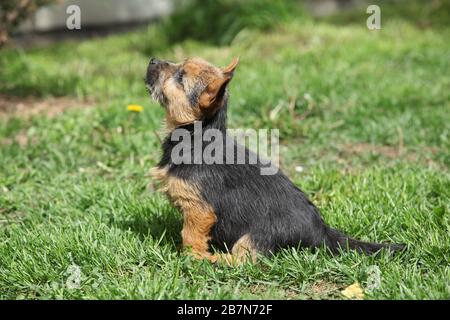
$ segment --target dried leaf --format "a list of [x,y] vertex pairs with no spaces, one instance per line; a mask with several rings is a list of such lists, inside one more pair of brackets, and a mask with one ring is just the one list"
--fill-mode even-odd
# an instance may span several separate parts
[[357,282],[355,282],[355,283],[349,286],[340,292],[349,299],[353,299],[360,300],[364,299],[364,292],[359,283]]

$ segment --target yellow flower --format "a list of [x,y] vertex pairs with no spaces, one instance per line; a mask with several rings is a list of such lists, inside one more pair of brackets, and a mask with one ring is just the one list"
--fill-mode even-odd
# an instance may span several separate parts
[[144,110],[143,106],[139,105],[128,105],[127,108],[128,111],[135,112],[142,112]]

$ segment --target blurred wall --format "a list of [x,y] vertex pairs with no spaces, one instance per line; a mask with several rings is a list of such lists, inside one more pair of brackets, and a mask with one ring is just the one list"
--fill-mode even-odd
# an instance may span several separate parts
[[367,4],[370,0],[309,0],[308,3],[311,13],[315,16],[326,16],[335,13],[336,11],[345,9],[353,6]]
[[79,6],[81,10],[81,27],[89,27],[116,24],[134,23],[152,20],[171,13],[173,9],[173,0],[64,0],[62,3],[44,7],[38,10],[35,15],[21,26],[21,31],[46,31],[62,29],[66,28],[66,20],[68,16],[66,12],[67,6],[74,4]]
[[[174,10],[176,0],[60,0],[58,4],[43,7],[38,10],[35,15],[21,26],[20,31],[24,32],[35,31],[41,32],[43,31],[62,30],[66,28],[66,20],[68,16],[66,9],[70,4],[78,5],[81,10],[81,27],[92,27],[128,24],[150,21],[169,14]],[[311,13],[316,16],[325,16],[341,9],[368,2],[368,0],[306,0]]]

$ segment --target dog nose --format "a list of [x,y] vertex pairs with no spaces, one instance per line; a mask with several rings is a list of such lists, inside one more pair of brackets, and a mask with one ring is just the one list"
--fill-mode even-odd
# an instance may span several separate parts
[[160,61],[156,58],[152,57],[149,62],[147,69],[147,77],[149,77],[150,73],[155,72],[159,69],[160,63]]
[[156,58],[152,57],[150,60],[149,64],[154,65],[159,63],[161,61]]
[[147,69],[146,78],[146,82],[149,84],[153,84],[158,77],[158,75],[160,71],[162,65],[162,61],[156,58],[152,57],[149,62]]

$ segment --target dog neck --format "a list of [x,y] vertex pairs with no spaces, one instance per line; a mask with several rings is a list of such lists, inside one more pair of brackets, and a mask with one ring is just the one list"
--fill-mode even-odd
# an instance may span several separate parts
[[[195,132],[195,134],[203,134],[206,130],[213,129],[218,130],[222,133],[224,138],[226,136],[227,122],[227,99],[224,100],[224,105],[220,108],[217,111],[213,116],[200,120],[201,124],[201,132]],[[174,131],[179,129],[183,129],[189,132],[193,137],[194,133],[194,130],[200,128],[194,124],[196,123],[190,123],[178,127],[169,132],[165,138],[162,143],[163,154],[158,166],[161,167],[171,164],[171,153],[174,147],[181,142],[172,140],[172,135]],[[202,149],[209,143],[203,142]]]
[[[202,125],[201,127],[203,132],[210,129],[215,129],[220,131],[224,134],[226,133],[227,125],[227,101],[224,101],[224,105],[216,111],[216,112],[213,116],[199,120]],[[193,135],[195,127],[194,123],[190,123],[178,127],[175,129],[184,129],[188,131]],[[172,134],[173,130],[168,135],[169,139]]]

